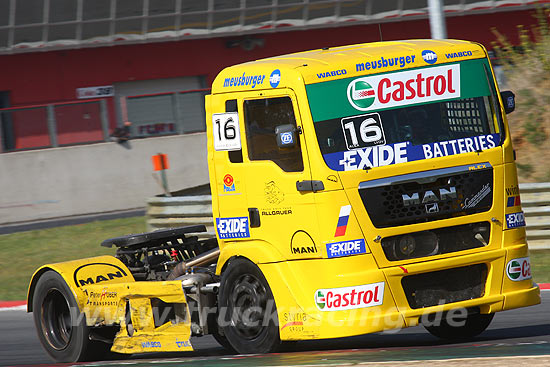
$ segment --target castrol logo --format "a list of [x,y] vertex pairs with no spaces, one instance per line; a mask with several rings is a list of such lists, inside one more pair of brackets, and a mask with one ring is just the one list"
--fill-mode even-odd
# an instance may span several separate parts
[[398,106],[456,98],[460,98],[460,65],[441,66],[359,78],[349,83],[347,90],[347,97],[350,104],[356,109],[362,111],[381,109]]
[[531,273],[530,260],[529,256],[522,258],[518,258],[510,260],[507,264],[506,268],[506,272],[509,279],[513,281],[519,281],[533,278],[532,277]]
[[383,304],[384,290],[385,283],[382,282],[375,283],[341,288],[321,289],[316,290],[314,297],[316,305],[320,311],[337,311],[371,307],[381,305]]

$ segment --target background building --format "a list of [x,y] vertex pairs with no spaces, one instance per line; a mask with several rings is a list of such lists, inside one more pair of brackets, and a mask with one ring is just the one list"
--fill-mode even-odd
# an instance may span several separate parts
[[[130,208],[143,206],[145,198],[161,191],[151,176],[149,156],[159,151],[170,152],[172,169],[169,174],[173,190],[206,182],[204,96],[217,73],[226,66],[270,56],[309,49],[383,40],[430,38],[427,0],[33,0],[0,0],[0,152],[0,189],[0,223]],[[508,0],[475,1],[471,0],[444,0],[448,37],[480,42],[490,49],[495,29],[517,43],[517,25],[529,26],[536,23],[533,10],[550,1]],[[131,144],[125,147],[107,142],[111,132],[126,121],[131,121]]]

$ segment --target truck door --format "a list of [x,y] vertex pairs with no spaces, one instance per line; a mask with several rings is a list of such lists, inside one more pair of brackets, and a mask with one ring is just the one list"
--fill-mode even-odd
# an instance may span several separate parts
[[[250,217],[250,231],[251,239],[266,242],[266,245],[272,245],[287,259],[314,258],[320,257],[320,248],[314,239],[318,229],[317,214],[315,209],[313,187],[311,187],[311,177],[306,142],[302,133],[302,125],[296,95],[289,89],[248,93],[241,101],[243,123],[246,132],[243,139],[244,153],[243,171],[247,189],[246,193],[248,209]],[[282,125],[292,125],[296,130],[294,136],[296,143],[293,148],[280,148],[277,143],[275,129]]]

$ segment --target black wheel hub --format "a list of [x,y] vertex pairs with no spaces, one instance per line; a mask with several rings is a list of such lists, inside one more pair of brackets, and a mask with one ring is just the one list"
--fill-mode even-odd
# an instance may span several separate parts
[[229,298],[229,310],[231,317],[231,324],[237,334],[242,338],[250,340],[259,336],[264,329],[265,325],[263,325],[264,316],[266,312],[266,305],[268,297],[266,289],[256,277],[250,274],[246,274],[241,276],[235,283]]
[[70,308],[68,302],[62,293],[57,289],[50,289],[46,295],[42,304],[41,313],[41,318],[42,330],[45,338],[52,348],[59,351],[65,349],[68,345],[70,341],[72,333],[72,326]]

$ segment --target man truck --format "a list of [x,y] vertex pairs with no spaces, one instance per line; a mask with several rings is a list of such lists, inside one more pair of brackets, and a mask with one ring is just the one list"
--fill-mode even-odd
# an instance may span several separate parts
[[28,311],[33,313],[41,344],[56,362],[109,358],[110,353],[124,354],[193,350],[191,337],[212,334],[224,347],[239,353],[265,353],[275,351],[286,341],[345,337],[424,324],[430,333],[443,338],[470,338],[485,330],[497,312],[541,303],[539,289],[532,279],[512,143],[506,115],[515,108],[513,92],[500,92],[486,49],[478,43],[454,40],[411,40],[350,45],[278,56],[229,67],[218,74],[206,99],[208,165],[216,239],[198,239],[205,226],[182,227],[108,239],[102,245],[116,248],[116,254],[41,266],[31,278],[28,295]]

